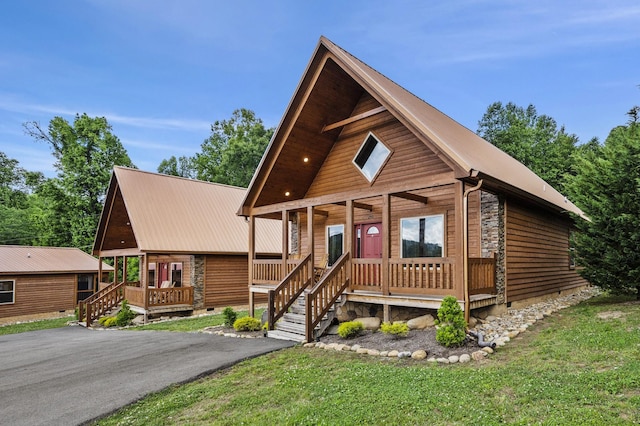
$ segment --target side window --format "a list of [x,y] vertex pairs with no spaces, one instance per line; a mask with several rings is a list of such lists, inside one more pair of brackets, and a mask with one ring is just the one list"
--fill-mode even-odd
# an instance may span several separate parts
[[77,279],[77,300],[80,301],[85,299],[93,294],[94,288],[94,274],[78,274]]
[[401,254],[401,258],[436,257],[443,257],[444,249],[444,215],[434,215],[401,219],[401,241],[402,239]]
[[333,225],[331,226],[327,226],[327,243],[328,265],[329,266],[333,265],[338,258],[343,254],[344,250],[344,225]]
[[171,263],[171,278],[172,286],[175,287],[181,287],[182,285],[182,264],[181,262],[179,263]]
[[15,280],[4,280],[0,282],[0,304],[11,304],[15,303]]

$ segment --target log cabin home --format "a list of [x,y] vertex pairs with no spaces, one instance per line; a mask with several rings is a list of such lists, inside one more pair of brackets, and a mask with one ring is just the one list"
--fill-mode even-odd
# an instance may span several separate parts
[[[248,298],[248,222],[243,218],[237,216],[236,211],[244,196],[246,190],[241,188],[115,166],[95,238],[93,253],[101,259],[108,259],[117,266],[110,282],[100,284],[100,291],[80,304],[81,317],[94,320],[126,299],[133,311],[148,315],[209,309],[228,306],[246,305]],[[254,254],[258,257],[281,257],[280,226],[278,221],[264,220],[257,224],[261,234],[255,245]],[[133,275],[126,270],[134,265],[139,273]]]
[[[91,296],[97,288],[99,264],[96,258],[76,248],[26,246],[0,245],[0,323],[42,317],[68,311],[73,311],[79,301]],[[107,273],[113,270],[108,264],[102,264],[102,272]]]
[[[250,245],[249,254],[250,308],[256,295],[268,294],[269,329],[297,321],[305,327],[281,327],[281,337],[304,341],[318,337],[316,327],[335,302],[367,305],[370,313],[389,321],[395,308],[437,309],[445,295],[456,296],[468,319],[472,310],[508,307],[575,290],[588,284],[576,271],[570,257],[569,237],[575,218],[585,217],[575,205],[519,162],[322,36],[253,178],[238,213],[249,219]],[[255,242],[261,235],[255,224],[258,218],[279,218],[282,226],[282,259],[274,260],[259,259],[255,254]],[[304,309],[297,319],[286,320],[286,316],[299,298],[304,297]]]

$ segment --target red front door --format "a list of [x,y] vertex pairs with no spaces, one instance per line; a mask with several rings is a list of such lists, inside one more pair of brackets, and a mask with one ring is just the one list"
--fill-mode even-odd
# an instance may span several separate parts
[[[369,224],[359,224],[355,226],[355,243],[356,241],[355,254],[355,258],[372,259],[382,258],[382,223],[371,223]],[[379,284],[378,281],[380,275],[378,269],[378,265],[370,265],[373,267],[363,267],[359,275],[357,284],[364,285]]]

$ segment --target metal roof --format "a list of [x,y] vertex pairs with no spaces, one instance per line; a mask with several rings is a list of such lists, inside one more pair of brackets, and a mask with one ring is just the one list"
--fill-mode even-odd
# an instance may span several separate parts
[[[25,246],[24,246],[0,245],[0,274],[6,275],[13,274],[33,274],[56,273],[93,273],[97,272],[99,263],[97,259],[90,255],[76,248]],[[113,271],[112,267],[103,262],[103,271]]]
[[291,102],[261,164],[256,173],[243,204],[246,206],[254,192],[262,190],[254,186],[258,175],[267,173],[265,159],[281,129],[299,100],[299,94],[306,89],[305,85],[312,81],[306,77],[315,73],[317,67],[322,65],[321,58],[328,55],[356,81],[394,115],[411,128],[417,136],[435,146],[439,154],[444,156],[464,174],[456,176],[461,179],[472,177],[484,178],[491,181],[494,185],[514,192],[560,211],[569,211],[585,218],[582,211],[565,197],[521,163],[501,150],[358,59],[326,38],[321,37],[315,52]]
[[[107,200],[104,207],[94,247],[94,253],[102,248],[101,239],[109,233],[108,225],[126,225],[109,223],[109,216],[119,189],[130,224],[138,249],[143,252],[222,253],[234,254],[248,252],[248,242],[249,228],[245,218],[237,216],[236,212],[243,199],[246,190],[242,188],[154,173],[122,167],[114,167],[113,174]],[[256,243],[256,253],[280,253],[282,249],[281,240],[282,226],[280,221],[262,219],[256,221],[257,236]]]

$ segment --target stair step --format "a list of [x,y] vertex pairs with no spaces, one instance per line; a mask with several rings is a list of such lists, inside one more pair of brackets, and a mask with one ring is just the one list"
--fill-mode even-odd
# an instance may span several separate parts
[[306,328],[305,324],[294,323],[290,322],[282,321],[277,323],[275,328],[278,330],[281,330],[302,335],[305,336]]
[[293,313],[289,312],[291,313],[285,313],[282,317],[284,321],[289,322],[303,324],[307,323],[306,322],[306,315],[297,313]]
[[268,330],[267,337],[276,339],[294,341],[299,342],[303,342],[307,340],[304,335],[294,333],[290,333],[285,331],[279,330]]

